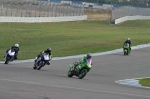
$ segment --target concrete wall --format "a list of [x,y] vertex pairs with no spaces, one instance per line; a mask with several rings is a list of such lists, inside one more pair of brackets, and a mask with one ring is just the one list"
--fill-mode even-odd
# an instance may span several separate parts
[[150,18],[150,16],[142,16],[138,15],[140,16],[136,15],[138,16],[127,16],[116,19],[115,20],[115,24],[117,24],[121,23],[125,21],[132,20],[149,20]]
[[87,15],[82,15],[84,16],[76,16],[62,17],[0,17],[0,22],[21,22],[30,23],[45,22],[56,22],[71,21],[76,21],[83,20],[87,20]]
[[114,20],[120,18],[127,16],[150,16],[150,8],[142,8],[136,7],[124,6],[120,8],[116,8],[112,10],[111,18],[111,22],[112,22],[116,21]]

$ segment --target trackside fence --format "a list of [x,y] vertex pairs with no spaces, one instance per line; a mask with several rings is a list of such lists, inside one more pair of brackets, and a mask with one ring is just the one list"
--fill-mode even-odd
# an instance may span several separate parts
[[18,2],[2,1],[4,2],[0,2],[0,16],[4,16],[8,17],[6,16],[13,17],[54,17],[71,16],[80,16],[84,15],[84,9],[83,5],[80,4],[72,5],[65,3],[59,3],[43,2],[31,2],[27,1],[23,2],[23,1]]

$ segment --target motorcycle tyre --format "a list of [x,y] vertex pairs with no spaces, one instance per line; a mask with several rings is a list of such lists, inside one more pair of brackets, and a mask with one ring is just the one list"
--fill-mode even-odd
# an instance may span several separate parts
[[44,66],[38,66],[40,67],[36,70],[39,70]]
[[8,64],[9,62],[9,57],[6,57],[5,63],[3,64]]
[[81,79],[85,77],[87,73],[87,71],[88,70],[84,69],[80,72],[79,77],[79,79]]
[[4,64],[8,64],[8,60],[7,62],[6,60]]
[[70,69],[68,72],[68,77],[70,77],[74,76],[74,75]]
[[35,66],[32,68],[36,70],[38,68]]
[[124,57],[126,54],[126,52],[124,52]]

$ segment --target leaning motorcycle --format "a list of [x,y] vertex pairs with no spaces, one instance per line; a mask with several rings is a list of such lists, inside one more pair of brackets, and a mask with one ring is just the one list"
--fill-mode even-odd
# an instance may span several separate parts
[[70,68],[68,72],[68,77],[71,77],[76,76],[80,79],[84,78],[89,71],[91,70],[92,66],[92,60],[90,59],[88,59],[86,63],[87,64],[83,64],[86,66],[81,66],[82,68],[81,67],[80,69],[80,65],[76,66],[77,63],[73,63],[75,64],[73,65],[70,64]]
[[11,49],[9,49],[4,57],[5,64],[7,64],[12,61],[13,61],[15,55],[15,51],[14,51]]
[[40,58],[42,59],[40,59],[38,64],[36,64],[36,62],[38,59],[36,57],[34,64],[33,69],[38,70],[39,70],[46,65],[50,65],[50,60],[51,60],[49,56],[49,54],[42,54]]
[[128,43],[126,44],[124,44],[124,49],[123,47],[124,51],[124,55],[129,55],[130,51],[130,48]]

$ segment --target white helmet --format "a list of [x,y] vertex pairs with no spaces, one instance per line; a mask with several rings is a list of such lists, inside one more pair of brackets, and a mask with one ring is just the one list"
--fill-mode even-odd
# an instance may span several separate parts
[[15,47],[19,47],[19,44],[15,44]]
[[126,39],[129,40],[130,40],[130,38]]

